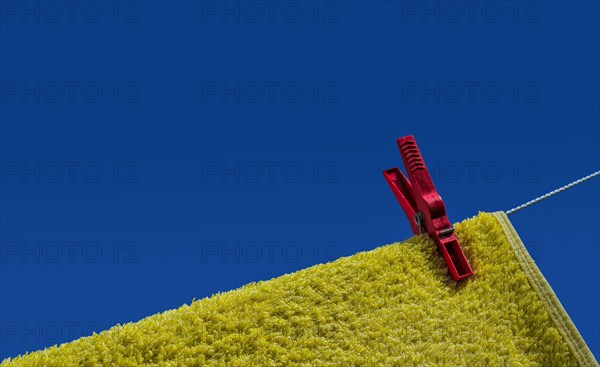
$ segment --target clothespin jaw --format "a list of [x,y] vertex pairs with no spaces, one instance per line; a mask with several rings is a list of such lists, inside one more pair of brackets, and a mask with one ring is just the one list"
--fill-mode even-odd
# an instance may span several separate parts
[[454,233],[454,229],[447,217],[444,203],[434,186],[413,135],[396,139],[409,179],[397,168],[388,169],[383,172],[385,178],[406,215],[410,223],[414,234],[419,235],[427,233],[436,244],[446,263],[453,279],[457,281],[471,276],[473,272]]

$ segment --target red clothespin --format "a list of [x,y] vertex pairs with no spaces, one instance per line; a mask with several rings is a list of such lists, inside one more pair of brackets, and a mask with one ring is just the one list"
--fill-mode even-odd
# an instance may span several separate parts
[[410,182],[398,168],[387,169],[383,173],[385,178],[409,220],[414,234],[420,235],[426,232],[435,242],[447,265],[452,278],[457,281],[471,276],[473,272],[462,250],[454,233],[454,228],[447,218],[445,206],[432,181],[416,143],[412,135],[396,139]]

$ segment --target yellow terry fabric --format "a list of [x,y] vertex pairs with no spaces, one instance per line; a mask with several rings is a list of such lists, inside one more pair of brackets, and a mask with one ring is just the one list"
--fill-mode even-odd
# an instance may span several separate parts
[[418,237],[283,276],[269,281],[252,284],[122,326],[69,343],[2,362],[1,367],[31,367],[110,366],[119,367],[150,366],[162,367],[213,366],[446,366],[456,367],[505,366],[534,367],[599,366],[524,247],[505,215],[501,212],[492,214],[483,213],[456,226],[458,238],[475,271],[473,278],[458,284],[449,278],[445,264],[427,237]]

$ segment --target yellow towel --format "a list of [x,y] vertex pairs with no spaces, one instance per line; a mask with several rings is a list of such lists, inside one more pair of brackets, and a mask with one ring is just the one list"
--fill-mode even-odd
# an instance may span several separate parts
[[451,367],[506,366],[532,367],[599,366],[549,286],[533,262],[504,213],[492,213],[482,213],[457,225],[456,233],[475,271],[473,278],[458,284],[449,278],[445,264],[427,237],[414,237],[402,243],[397,243],[283,276],[269,281],[252,284],[122,326],[72,342],[3,362],[0,367],[88,367],[105,366],[124,367],[245,366],[447,366]]

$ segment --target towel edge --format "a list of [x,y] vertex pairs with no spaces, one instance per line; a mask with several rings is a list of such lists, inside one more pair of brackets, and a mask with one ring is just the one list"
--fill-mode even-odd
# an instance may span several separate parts
[[581,367],[593,366],[600,367],[594,356],[546,279],[536,265],[506,214],[502,211],[490,213],[497,219],[503,229],[512,248],[529,282],[536,292],[548,311],[557,328],[571,349]]

